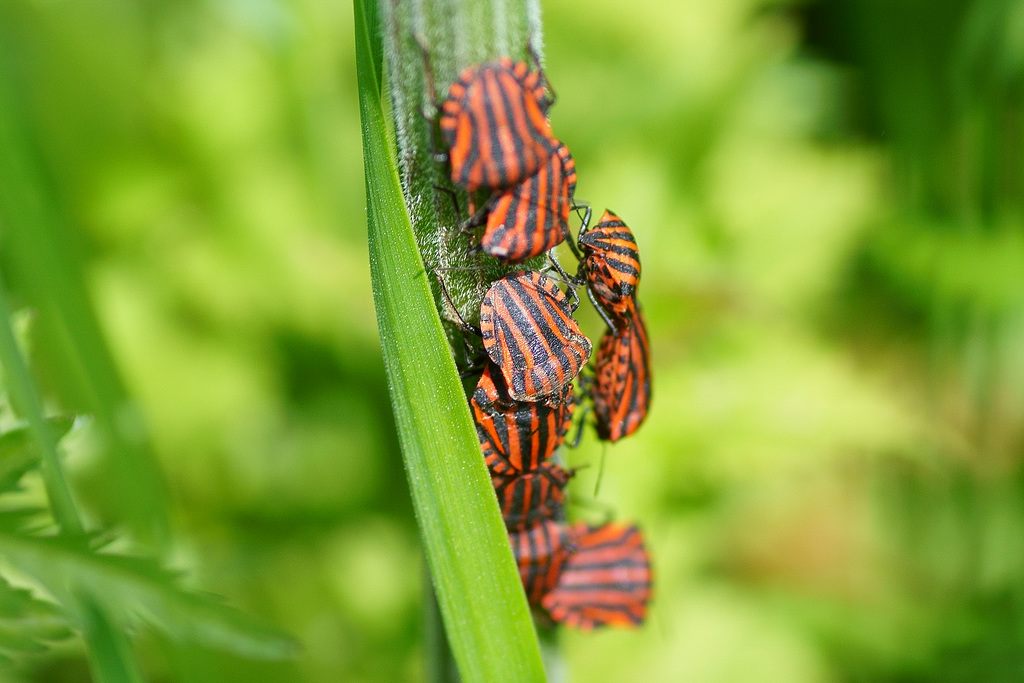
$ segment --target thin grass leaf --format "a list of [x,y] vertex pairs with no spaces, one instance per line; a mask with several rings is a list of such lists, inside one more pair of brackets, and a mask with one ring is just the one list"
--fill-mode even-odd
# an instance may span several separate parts
[[483,462],[467,404],[433,299],[405,205],[381,103],[381,65],[379,49],[374,48],[378,26],[373,0],[355,0],[357,69],[367,195],[371,274],[378,321],[391,398],[416,513],[449,642],[464,682],[544,681],[544,674],[536,635],[487,470]]
[[149,560],[93,553],[81,539],[28,537],[0,531],[0,553],[15,566],[40,582],[64,605],[78,604],[86,595],[88,601],[101,611],[116,618],[117,624],[128,624],[140,619],[176,638],[256,658],[277,659],[293,656],[297,647],[288,636],[206,595],[188,592],[176,585],[176,575]]
[[90,653],[89,662],[95,683],[143,683],[144,680],[125,634],[113,624],[101,608],[88,598],[82,598],[79,602],[84,635]]

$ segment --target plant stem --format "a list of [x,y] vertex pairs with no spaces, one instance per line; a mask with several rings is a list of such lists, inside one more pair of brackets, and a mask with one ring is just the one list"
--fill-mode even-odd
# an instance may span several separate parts
[[83,598],[81,602],[81,608],[84,613],[83,620],[84,624],[83,631],[89,653],[90,667],[95,683],[142,683],[143,679],[125,633],[113,624],[105,613],[88,598]]

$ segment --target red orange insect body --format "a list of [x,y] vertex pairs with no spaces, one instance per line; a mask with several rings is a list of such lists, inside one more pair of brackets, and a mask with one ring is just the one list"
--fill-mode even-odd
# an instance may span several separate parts
[[602,337],[596,358],[595,377],[590,392],[593,401],[597,434],[600,439],[614,442],[633,433],[645,420],[649,408],[651,391],[650,380],[650,359],[646,325],[641,310],[637,308],[628,325],[619,331],[610,330]]
[[470,404],[485,460],[492,474],[510,476],[533,470],[546,460],[564,440],[570,425],[576,403],[570,383],[561,393],[541,402],[518,402],[511,399],[503,376],[495,365],[488,363],[470,400]]
[[555,518],[561,515],[561,511],[564,500],[564,489],[573,474],[552,463],[543,463],[534,470],[511,476],[502,476],[492,475],[492,480],[506,526],[509,530],[518,530],[526,528],[538,522]]
[[509,538],[527,596],[531,604],[539,605],[543,597],[556,586],[569,549],[567,546],[568,536],[565,526],[553,521],[546,521],[528,529],[510,534]]
[[572,549],[560,567],[560,573],[556,583],[542,598],[540,603],[556,622],[584,630],[605,626],[638,626],[645,620],[652,591],[652,575],[649,558],[640,532],[636,527],[610,523],[598,528],[589,527],[585,524],[573,525],[561,543],[571,545]]
[[449,152],[452,181],[470,191],[482,188],[495,189],[507,188],[523,181],[535,173],[548,158],[555,148],[546,114],[548,99],[539,73],[530,69],[526,63],[505,57],[496,61],[470,67],[462,71],[458,80],[452,84],[441,107],[440,128]]
[[581,232],[578,243],[584,257],[580,264],[588,286],[588,290],[596,306],[607,314],[613,327],[620,328],[627,325],[635,308],[640,275],[640,262],[637,246],[631,230],[614,214],[606,209],[599,223],[591,229]]
[[591,354],[592,346],[572,317],[572,309],[566,296],[551,279],[535,271],[516,271],[496,281],[484,296],[480,311],[480,330],[485,351],[493,362],[499,366],[508,386],[509,397],[517,401],[535,401],[563,392],[577,375]]
[[520,183],[491,198],[485,205],[478,222],[475,217],[467,223],[467,228],[483,223],[486,227],[480,241],[480,247],[487,254],[506,264],[520,263],[545,252],[564,241],[569,233],[568,223],[577,179],[574,162],[565,144],[559,141],[556,151],[549,156],[536,173]]

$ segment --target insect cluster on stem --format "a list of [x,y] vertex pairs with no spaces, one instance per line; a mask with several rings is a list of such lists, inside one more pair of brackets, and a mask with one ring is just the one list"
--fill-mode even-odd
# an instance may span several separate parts
[[[553,136],[547,116],[555,98],[534,54],[534,65],[506,57],[465,68],[448,88],[437,123],[446,150],[434,158],[448,166],[451,183],[469,195],[469,215],[459,217],[458,232],[469,236],[469,252],[480,252],[502,264],[513,266],[547,253],[548,265],[542,270],[515,270],[494,281],[480,302],[478,327],[465,322],[455,307],[438,272],[438,284],[471,348],[476,338],[482,348],[479,379],[469,400],[483,454],[489,469],[529,601],[549,621],[583,629],[612,625],[635,626],[644,622],[651,593],[651,568],[641,533],[635,526],[609,522],[595,526],[564,521],[565,486],[574,474],[552,460],[576,419],[579,423],[575,446],[590,414],[599,440],[614,442],[632,434],[644,422],[651,398],[647,328],[637,300],[640,271],[638,249],[631,230],[607,209],[596,226],[590,227],[591,208],[575,201],[576,167],[566,144]],[[579,303],[576,288],[583,287],[608,328],[601,339],[592,370],[586,370],[594,348],[573,317]],[[561,267],[552,250],[565,241],[579,262],[572,276]],[[582,219],[575,241],[568,224],[574,210]],[[460,215],[455,189],[438,187],[451,197]]]

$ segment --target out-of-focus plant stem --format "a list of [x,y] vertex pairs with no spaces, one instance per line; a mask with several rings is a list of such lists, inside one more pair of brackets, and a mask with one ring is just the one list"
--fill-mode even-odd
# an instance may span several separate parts
[[45,419],[41,400],[36,391],[27,366],[18,348],[11,322],[11,314],[3,284],[0,282],[0,362],[3,366],[7,388],[17,409],[25,414],[29,422],[30,428],[41,454],[41,471],[54,518],[64,534],[81,535],[84,531],[84,527],[73,501],[70,489],[63,475],[54,437]]

